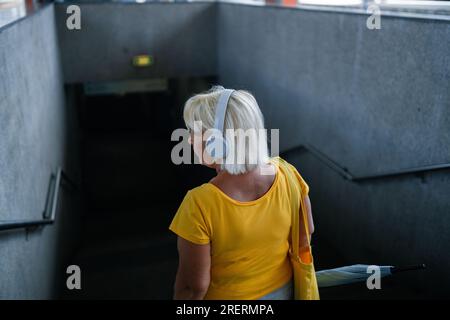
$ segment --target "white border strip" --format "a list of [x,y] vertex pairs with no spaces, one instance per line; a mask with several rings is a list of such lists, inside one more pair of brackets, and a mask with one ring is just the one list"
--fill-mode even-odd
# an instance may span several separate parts
[[[444,5],[440,4],[440,7],[444,8],[445,12],[436,13],[438,6],[433,7],[424,5],[415,8],[406,6],[401,6],[396,4],[376,3],[374,1],[370,1],[366,5],[377,4],[381,8],[380,16],[391,17],[409,18],[446,21],[450,21],[450,2]],[[362,5],[358,6],[341,6],[321,5],[299,4],[295,6],[290,5],[276,4],[278,3],[271,4],[261,0],[217,0],[218,3],[231,4],[237,4],[264,7],[282,8],[286,9],[310,11],[334,12],[354,14],[371,15]],[[402,0],[387,0],[390,1],[396,1],[400,3],[404,1]],[[433,3],[440,2],[442,1],[429,1]],[[409,0],[404,0],[406,3]],[[194,2],[196,0],[190,0]]]

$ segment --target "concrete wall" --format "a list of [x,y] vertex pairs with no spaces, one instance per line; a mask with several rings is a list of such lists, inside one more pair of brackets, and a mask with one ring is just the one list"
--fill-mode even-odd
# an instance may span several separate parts
[[[264,112],[268,128],[281,128],[281,150],[303,143],[310,143],[356,175],[361,175],[450,161],[450,42],[442,40],[450,37],[450,22],[382,16],[382,29],[373,31],[366,28],[367,15],[220,4],[218,12],[218,73],[223,84],[233,87],[249,89],[255,94]],[[429,271],[411,273],[400,277],[399,286],[407,291],[403,294],[417,297],[450,296],[450,279],[448,272],[450,265],[450,177],[448,171],[425,174],[424,181],[414,176],[369,182],[359,184],[345,181],[310,155],[297,153],[288,158],[294,162],[310,184],[318,237],[326,241],[342,255],[345,263],[396,264],[426,263]],[[393,297],[400,297],[397,291],[392,291]]]
[[[65,81],[69,83],[91,81],[133,79],[157,77],[177,77],[214,75],[216,71],[216,45],[215,41],[216,31],[216,8],[215,3],[150,3],[146,4],[126,3],[113,3],[79,4],[81,11],[81,30],[67,30],[66,25],[67,16],[66,12],[67,4],[56,4],[57,27],[59,35]],[[155,62],[152,67],[137,69],[132,66],[132,57],[139,54],[149,54],[154,56]]]
[[[48,6],[35,14],[0,30],[0,220],[40,219],[44,210],[50,176],[59,165],[72,174],[74,169],[69,163],[76,164],[77,160],[74,150],[74,131],[66,129],[76,118],[69,119],[65,107],[63,85],[54,19],[54,6]],[[76,215],[77,202],[72,194],[63,187],[55,225],[33,231],[28,234],[23,230],[0,232],[0,299],[43,299],[55,296],[65,274],[63,263],[76,239]]]

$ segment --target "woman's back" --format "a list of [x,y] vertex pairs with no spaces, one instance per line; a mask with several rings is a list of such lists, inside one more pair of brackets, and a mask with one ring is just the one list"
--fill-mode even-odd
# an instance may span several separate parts
[[[211,283],[204,299],[257,299],[277,289],[288,282],[292,276],[292,270],[287,254],[289,242],[291,220],[290,191],[285,170],[293,170],[280,158],[275,158],[281,161],[271,161],[276,171],[273,175],[248,177],[242,179],[242,185],[233,192],[226,192],[236,187],[238,180],[219,178],[189,191],[183,201],[169,229],[185,239],[197,244],[211,244]],[[258,184],[258,191],[253,193],[246,190]],[[302,187],[308,189],[307,185],[301,179]]]

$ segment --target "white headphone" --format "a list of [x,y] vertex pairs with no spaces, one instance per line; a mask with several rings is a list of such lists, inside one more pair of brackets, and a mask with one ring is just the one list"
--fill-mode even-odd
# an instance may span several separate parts
[[229,100],[231,95],[235,90],[231,89],[224,89],[219,97],[218,102],[216,109],[215,115],[215,119],[213,131],[206,141],[205,146],[205,150],[211,158],[216,159],[222,159],[226,157],[228,153],[228,150],[226,140],[224,136],[224,125],[226,112]]

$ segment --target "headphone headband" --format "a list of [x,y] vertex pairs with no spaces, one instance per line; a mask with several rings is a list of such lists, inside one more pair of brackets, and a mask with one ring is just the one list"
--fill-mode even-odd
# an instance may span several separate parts
[[219,98],[215,115],[215,122],[214,127],[222,132],[222,136],[224,134],[223,130],[224,128],[225,116],[228,103],[231,95],[235,90],[231,89],[224,89]]

